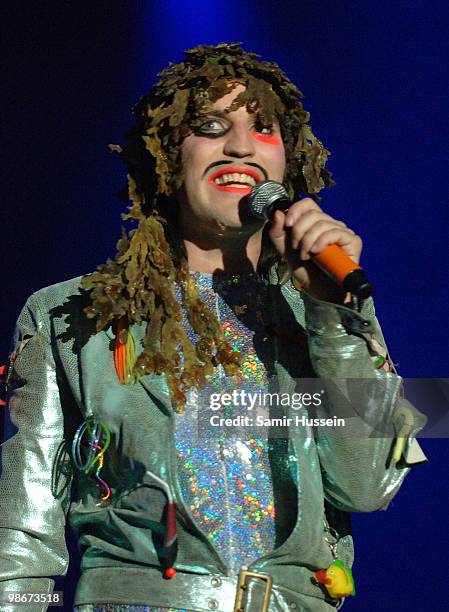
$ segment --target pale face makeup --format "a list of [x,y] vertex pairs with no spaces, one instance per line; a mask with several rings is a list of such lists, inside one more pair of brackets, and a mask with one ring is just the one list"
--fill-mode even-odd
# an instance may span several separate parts
[[216,102],[211,112],[205,115],[203,123],[182,142],[182,157],[184,173],[184,185],[179,199],[181,208],[180,217],[181,226],[219,235],[225,230],[238,231],[245,233],[253,231],[260,225],[260,221],[242,216],[242,198],[250,193],[252,187],[258,182],[268,179],[282,182],[285,170],[285,152],[279,125],[277,121],[271,126],[261,126],[255,113],[249,113],[244,105],[231,113],[225,112],[237,95],[244,89],[244,85],[237,85],[231,92]]

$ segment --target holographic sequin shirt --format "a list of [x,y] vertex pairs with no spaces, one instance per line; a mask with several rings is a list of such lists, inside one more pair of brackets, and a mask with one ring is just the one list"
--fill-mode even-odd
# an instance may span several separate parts
[[[258,407],[252,403],[267,387],[267,372],[265,364],[271,349],[263,316],[267,288],[263,280],[254,273],[242,276],[216,275],[193,273],[202,299],[220,320],[226,338],[233,349],[241,352],[244,360],[239,372],[231,379],[226,376],[222,367],[216,368],[208,386],[200,392],[193,389],[189,392],[185,413],[176,417],[175,437],[178,460],[178,474],[185,503],[194,521],[206,534],[233,574],[273,549],[275,540],[273,491],[266,431],[253,425]],[[184,326],[193,344],[197,340],[184,312]]]

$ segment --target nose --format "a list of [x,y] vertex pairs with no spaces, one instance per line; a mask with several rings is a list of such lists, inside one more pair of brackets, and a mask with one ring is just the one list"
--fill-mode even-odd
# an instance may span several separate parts
[[247,126],[234,124],[227,134],[223,146],[223,153],[227,156],[237,158],[252,157],[255,153],[255,143],[253,138],[252,138]]

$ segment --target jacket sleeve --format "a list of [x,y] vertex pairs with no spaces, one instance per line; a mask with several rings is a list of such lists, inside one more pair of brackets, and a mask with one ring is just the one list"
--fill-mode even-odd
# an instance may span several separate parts
[[343,426],[317,426],[317,445],[323,476],[325,495],[332,504],[345,511],[372,511],[386,507],[399,488],[412,463],[426,460],[414,437],[425,424],[427,418],[416,410],[403,396],[403,385],[388,356],[381,331],[375,315],[372,300],[367,301],[361,314],[345,307],[318,301],[304,294],[305,321],[309,342],[309,351],[313,369],[325,383],[324,400],[318,410],[317,416],[323,419],[342,418]]
[[[33,294],[19,316],[13,344],[13,352],[10,358],[7,381],[8,393],[6,424],[8,438],[1,446],[0,518],[0,612],[17,611],[17,605],[8,605],[6,595],[12,592],[29,593],[52,593],[54,582],[50,577],[65,574],[68,566],[68,555],[65,539],[65,521],[70,499],[70,464],[64,441],[64,421],[60,400],[56,370],[50,339],[48,317],[39,312],[38,294]],[[46,610],[48,604],[36,603],[25,607],[30,612]]]

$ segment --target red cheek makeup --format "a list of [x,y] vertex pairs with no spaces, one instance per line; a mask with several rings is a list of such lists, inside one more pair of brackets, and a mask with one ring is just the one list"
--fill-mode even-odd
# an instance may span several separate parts
[[255,139],[261,142],[277,146],[281,145],[281,140],[279,136],[273,135],[261,134],[257,132],[251,132],[251,136]]

